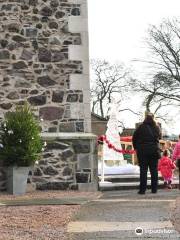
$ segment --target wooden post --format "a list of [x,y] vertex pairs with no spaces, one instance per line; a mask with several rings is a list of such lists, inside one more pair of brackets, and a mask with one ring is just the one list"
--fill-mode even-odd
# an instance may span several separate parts
[[103,151],[103,144],[99,144],[98,149],[98,157],[101,161],[101,182],[104,182],[104,167],[106,166],[104,166]]

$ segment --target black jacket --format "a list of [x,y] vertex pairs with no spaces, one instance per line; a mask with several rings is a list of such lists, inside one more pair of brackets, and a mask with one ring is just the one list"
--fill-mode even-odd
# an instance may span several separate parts
[[147,123],[142,123],[135,131],[133,135],[133,136],[132,140],[134,149],[143,148],[150,147],[148,146],[153,146],[158,148],[159,146],[159,139],[161,139],[161,132],[159,127],[158,126],[154,126]]

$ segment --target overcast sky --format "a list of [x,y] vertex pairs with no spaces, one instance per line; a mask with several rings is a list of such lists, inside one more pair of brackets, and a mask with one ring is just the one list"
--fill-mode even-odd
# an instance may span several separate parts
[[[89,14],[89,29],[90,51],[90,58],[100,58],[112,61],[124,62],[128,66],[132,65],[139,72],[143,71],[142,66],[132,61],[135,59],[143,59],[146,57],[147,51],[144,44],[144,40],[146,36],[149,23],[150,24],[159,24],[163,19],[163,18],[180,17],[180,0],[88,0]],[[133,128],[134,122],[130,121],[128,126]]]
[[176,16],[180,16],[180,0],[88,0],[89,10],[89,26],[90,48],[90,58],[103,58],[116,61],[121,61],[126,62],[130,61],[135,58],[141,57],[145,54],[145,50],[143,47],[143,41],[146,36],[146,32],[149,24],[157,24],[161,22],[163,18],[171,17]]

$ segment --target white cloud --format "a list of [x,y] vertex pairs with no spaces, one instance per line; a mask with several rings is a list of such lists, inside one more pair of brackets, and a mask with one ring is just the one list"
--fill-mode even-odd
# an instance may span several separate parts
[[148,24],[156,24],[160,23],[163,18],[175,16],[179,16],[180,2],[179,0],[110,0],[89,0],[89,20],[90,42],[90,54],[91,58],[95,58],[99,57],[104,58],[111,60],[115,60],[123,61],[127,62],[134,58],[141,57],[145,51],[143,47],[143,40],[146,35],[146,31],[148,27]]
[[[143,41],[146,36],[146,32],[149,24],[159,24],[163,18],[171,18],[175,16],[178,17],[180,9],[180,0],[108,0],[88,0],[89,10],[89,26],[90,48],[90,58],[103,58],[110,61],[117,61],[126,63],[127,65],[130,64],[132,59],[144,59],[146,55],[146,49],[144,46]],[[126,114],[122,115],[128,119],[132,119],[135,121],[129,121],[128,125],[132,127],[137,120],[130,115]],[[144,71],[142,65],[135,64],[135,69],[141,73]],[[170,128],[174,128],[173,132],[177,131],[178,125],[176,124]]]

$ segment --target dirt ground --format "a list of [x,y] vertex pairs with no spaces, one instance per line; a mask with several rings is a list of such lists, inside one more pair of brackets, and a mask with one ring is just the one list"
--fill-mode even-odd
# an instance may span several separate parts
[[[66,238],[66,225],[70,220],[73,214],[79,210],[80,206],[76,205],[64,206],[66,205],[52,206],[46,206],[0,206],[0,240],[70,240]],[[0,195],[0,200],[4,200],[31,199],[45,199],[49,198],[53,199],[60,198],[86,197],[93,198],[97,198],[101,193],[94,193],[71,191],[50,191],[44,192],[40,191],[36,191],[20,196],[16,196],[8,195],[4,193]]]
[[57,239],[66,240],[66,224],[70,221],[71,217],[81,206],[60,206],[37,206],[3,207],[0,208],[0,239],[3,240],[53,240]]

